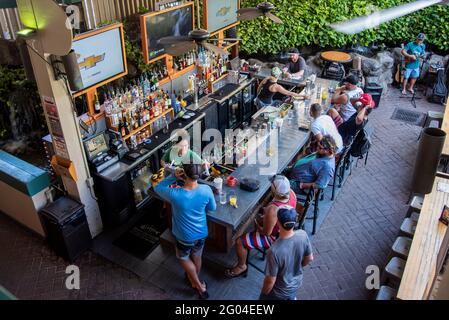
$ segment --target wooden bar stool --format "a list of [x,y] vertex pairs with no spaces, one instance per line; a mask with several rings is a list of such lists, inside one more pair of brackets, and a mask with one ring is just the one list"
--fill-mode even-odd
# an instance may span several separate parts
[[406,262],[407,261],[398,257],[393,257],[386,266],[384,270],[383,279],[382,283],[388,284],[392,283],[394,287],[399,287],[400,282],[405,268]]
[[381,286],[376,296],[376,300],[395,300],[397,294],[397,290],[394,289],[388,286],[384,285],[385,286]]
[[392,247],[392,251],[393,255],[401,258],[405,260],[407,259],[412,243],[412,239],[411,239],[407,237],[398,237],[395,241]]
[[417,221],[410,218],[405,218],[402,224],[401,223],[400,232],[401,234],[406,236],[410,238],[413,238],[417,225]]

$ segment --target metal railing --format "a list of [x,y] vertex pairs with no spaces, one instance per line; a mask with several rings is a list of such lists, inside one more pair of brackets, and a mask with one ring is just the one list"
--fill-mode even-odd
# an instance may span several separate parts
[[[82,7],[82,18],[85,22],[88,29],[93,29],[97,27],[100,22],[118,20],[123,20],[132,16],[138,13],[140,8],[143,7],[149,10],[154,10],[157,0],[82,0],[80,4]],[[12,8],[10,9],[0,9],[0,39],[6,39],[15,40],[17,31],[21,30],[23,27],[20,21],[19,15],[16,8]]]

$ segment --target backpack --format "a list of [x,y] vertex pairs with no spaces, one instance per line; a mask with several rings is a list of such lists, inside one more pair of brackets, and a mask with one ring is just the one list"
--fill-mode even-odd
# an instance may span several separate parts
[[374,132],[374,128],[368,125],[368,122],[359,132],[355,138],[351,146],[351,148],[349,152],[351,156],[356,158],[363,159],[364,155],[367,154],[372,144],[372,137]]

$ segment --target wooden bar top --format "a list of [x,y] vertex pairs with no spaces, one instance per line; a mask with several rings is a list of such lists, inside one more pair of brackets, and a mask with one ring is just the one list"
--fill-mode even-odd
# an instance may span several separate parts
[[[449,136],[449,107],[448,109],[449,103],[449,99],[447,103],[445,109],[444,116],[441,129]],[[449,138],[446,138],[445,143],[443,147],[442,154],[445,155],[449,155]]]
[[439,254],[440,248],[446,233],[447,226],[440,222],[439,219],[444,205],[449,205],[449,194],[441,191],[437,191],[438,183],[449,183],[449,180],[440,177],[436,177],[431,193],[425,196],[418,222],[402,279],[397,296],[398,299],[405,300],[419,300],[428,299],[434,280],[437,275],[437,258]]

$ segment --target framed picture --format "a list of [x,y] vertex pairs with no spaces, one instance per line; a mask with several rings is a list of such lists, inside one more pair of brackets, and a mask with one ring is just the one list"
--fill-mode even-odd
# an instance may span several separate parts
[[189,32],[193,30],[194,26],[194,15],[193,10],[194,6],[194,2],[187,2],[186,4],[160,11],[152,12],[142,15],[141,16],[142,51],[143,50],[145,63],[150,63],[161,58],[165,55],[165,47],[158,42],[162,38],[172,36],[187,36]]
[[238,24],[237,15],[237,11],[240,7],[240,0],[203,0],[203,18],[204,24],[203,28],[207,30],[209,33],[213,33],[219,30]]

